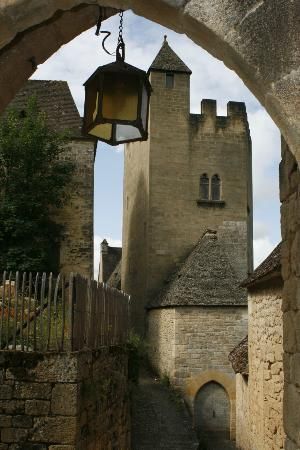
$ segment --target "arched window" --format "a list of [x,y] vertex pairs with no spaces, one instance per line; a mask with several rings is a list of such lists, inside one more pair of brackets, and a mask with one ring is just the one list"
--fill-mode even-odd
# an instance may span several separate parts
[[207,175],[208,174],[202,174],[200,178],[200,198],[203,200],[208,200],[209,198],[209,179]]
[[214,200],[220,200],[221,194],[221,184],[220,177],[216,174],[212,176],[211,183],[211,199]]

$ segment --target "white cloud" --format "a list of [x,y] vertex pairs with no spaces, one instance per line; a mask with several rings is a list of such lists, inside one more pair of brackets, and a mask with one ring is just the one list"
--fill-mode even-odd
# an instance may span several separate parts
[[256,268],[271,252],[274,248],[275,246],[268,237],[264,237],[266,238],[262,238],[254,239],[253,245],[254,249],[254,268]]
[[261,221],[254,221],[253,228],[254,235],[254,239],[263,239],[269,236],[269,229],[266,223]]
[[123,242],[119,239],[115,239],[110,237],[103,237],[95,234],[94,239],[94,279],[97,280],[98,278],[99,267],[100,257],[100,247],[101,243],[105,238],[110,246],[115,247],[121,247]]

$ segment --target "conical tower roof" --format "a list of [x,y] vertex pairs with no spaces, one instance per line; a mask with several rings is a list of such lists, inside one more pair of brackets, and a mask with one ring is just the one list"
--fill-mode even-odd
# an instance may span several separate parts
[[246,290],[240,287],[240,281],[231,265],[222,242],[218,237],[216,232],[208,230],[203,236],[187,258],[177,272],[172,275],[168,283],[158,296],[147,305],[148,309],[165,307],[180,306],[224,306],[247,305],[247,294]]
[[163,44],[159,52],[150,66],[149,71],[171,72],[175,72],[191,74],[191,70],[187,66],[172,49],[169,45],[167,41],[167,36],[165,36]]

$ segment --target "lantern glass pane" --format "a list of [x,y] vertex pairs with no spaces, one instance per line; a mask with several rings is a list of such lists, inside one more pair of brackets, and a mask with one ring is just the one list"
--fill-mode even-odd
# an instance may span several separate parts
[[147,128],[147,121],[148,103],[148,94],[146,89],[144,85],[143,87],[142,100],[141,113],[141,117],[144,130],[148,129]]
[[130,125],[117,125],[116,128],[116,138],[117,142],[126,141],[130,139],[137,139],[141,138],[141,134],[138,128],[135,127]]
[[99,93],[98,91],[95,99],[94,109],[93,116],[93,120],[94,122],[97,116],[98,112],[99,101],[98,103],[99,96]]
[[96,87],[96,83],[91,83],[90,85],[86,87],[85,98],[85,118],[86,126],[88,127],[93,124],[94,118],[94,112],[97,107],[98,110],[96,103],[98,97],[98,93]]
[[133,121],[137,119],[138,96],[139,86],[140,86],[138,77],[130,75],[130,76],[122,74],[110,74],[105,76],[103,88],[103,93],[102,114],[104,118],[115,120],[124,120]]
[[110,124],[99,124],[101,125],[97,125],[90,130],[89,133],[89,134],[97,137],[101,139],[109,140],[111,139],[112,131],[112,125]]

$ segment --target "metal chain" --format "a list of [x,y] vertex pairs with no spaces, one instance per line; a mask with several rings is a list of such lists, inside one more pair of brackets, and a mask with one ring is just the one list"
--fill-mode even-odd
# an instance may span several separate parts
[[[106,35],[103,40],[102,43],[102,47],[105,52],[111,56],[113,56],[117,54],[115,53],[110,52],[105,48],[106,40],[110,37],[111,33],[112,32],[106,31],[100,31],[102,23],[104,16],[103,8],[99,6],[99,16],[96,27],[96,31],[95,33],[98,37],[101,33]],[[122,48],[122,53],[124,58],[124,53],[125,45],[123,39],[123,12],[124,11],[120,10],[119,15],[120,19],[119,28],[119,32],[117,46],[117,50],[118,52],[118,48]]]
[[120,19],[119,28],[118,44],[122,43],[123,41],[123,35],[122,37],[123,31],[123,11],[121,10],[119,14]]

